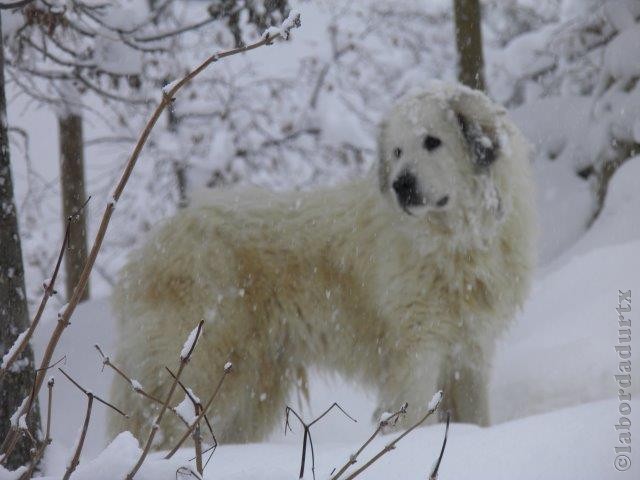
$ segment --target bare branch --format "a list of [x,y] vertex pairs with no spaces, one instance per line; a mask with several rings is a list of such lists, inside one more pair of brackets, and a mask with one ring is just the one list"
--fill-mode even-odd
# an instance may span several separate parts
[[[143,388],[141,384],[133,379],[119,367],[112,363],[109,356],[104,353],[99,345],[95,344],[94,346],[101,356],[103,367],[109,367],[128,383],[134,391],[152,402],[161,406],[163,405],[164,401],[149,393]],[[183,418],[178,412],[175,407],[169,406],[170,411],[187,426],[189,425],[188,421]],[[209,421],[205,415],[205,419],[211,431],[212,438],[216,439],[211,429]],[[166,367],[165,367],[172,377],[175,378],[175,375]],[[183,389],[185,388],[179,380],[178,383]]]
[[182,373],[187,362],[183,361],[180,362],[179,369],[166,397],[149,433],[148,437],[143,450],[136,464],[128,474],[126,478],[128,480],[132,480],[144,462],[150,450],[154,438],[159,427],[159,424],[162,419],[175,390],[179,378]]
[[94,347],[98,351],[102,358],[103,370],[105,366],[110,368],[125,380],[129,383],[133,390],[138,393],[155,403],[162,405],[163,401],[145,391],[140,384],[136,382],[120,368],[113,364],[108,356],[104,354],[101,348],[98,344],[95,344]]
[[169,391],[155,420],[150,431],[142,453],[133,469],[129,472],[126,478],[127,480],[131,480],[135,475],[144,462],[150,450],[154,438],[157,432],[160,423],[166,411],[169,407],[170,402],[177,385],[180,377],[184,369],[190,360],[193,349],[197,343],[198,338],[201,332],[203,321],[200,321],[196,331],[195,337],[192,339],[190,334],[188,341],[192,341],[192,345],[187,354],[185,356],[181,351],[179,368],[175,376]]
[[[395,438],[388,444],[383,447],[380,451],[361,467],[346,478],[346,480],[351,480],[359,475],[384,455],[394,449],[395,449],[397,443],[427,420],[437,409],[441,402],[443,396],[442,391],[439,391],[430,403],[429,409],[427,411],[424,416],[402,433]],[[338,477],[333,476],[331,480],[337,480]]]
[[52,440],[50,433],[51,425],[52,401],[53,388],[54,384],[54,379],[52,378],[47,383],[48,390],[47,415],[45,433],[45,437],[40,446],[35,454],[29,467],[25,473],[21,476],[19,480],[27,480],[31,478],[35,469],[39,464],[44,455],[46,447],[51,444]]
[[190,467],[182,466],[176,470],[176,480],[184,480],[188,478],[194,478],[197,480],[201,480],[202,478],[200,474],[196,472],[193,471]]
[[[195,451],[196,469],[201,476],[203,473],[203,466],[202,457],[203,453],[202,448],[202,442],[200,422],[197,422],[195,428],[193,432],[193,436]],[[195,414],[198,415],[201,411],[201,405],[194,405]]]
[[91,415],[94,396],[89,392],[84,392],[87,396],[87,408],[83,425],[77,445],[73,456],[69,465],[68,465],[62,480],[68,480],[76,468],[79,463],[79,459],[85,440]]
[[339,409],[345,416],[354,422],[358,422],[353,418],[336,402],[335,402],[330,406],[321,414],[312,421],[307,424],[296,411],[288,405],[285,410],[285,435],[288,428],[291,431],[289,420],[290,412],[295,416],[303,426],[304,431],[302,443],[302,447],[301,462],[299,476],[300,480],[304,477],[304,473],[306,458],[307,440],[311,448],[312,468],[311,466],[313,478],[315,479],[315,455],[310,428],[312,426],[326,416],[329,412],[335,408]]
[[115,411],[126,418],[128,418],[128,415],[118,408],[110,403],[104,400],[100,397],[87,390],[76,382],[74,379],[61,368],[57,368],[69,381],[86,395],[88,396],[90,395],[94,398],[99,402]]
[[439,468],[443,457],[447,441],[450,423],[450,416],[451,416],[449,411],[447,411],[447,415],[445,433],[443,440],[443,442],[439,456],[435,463],[429,476],[429,480],[437,480]]
[[[202,409],[202,404],[197,400],[193,396],[190,390],[180,381],[178,381],[178,384],[193,404],[195,408],[196,406]],[[213,432],[211,424],[206,414],[203,417],[206,423],[215,445],[214,450],[217,446],[217,441]],[[179,415],[175,408],[171,408],[177,416],[181,418],[186,425],[189,426],[188,422]],[[176,378],[175,374],[167,367],[165,365],[165,368],[172,377]],[[196,412],[196,416],[197,414],[200,412]]]
[[143,43],[146,42],[151,42],[160,40],[176,36],[186,32],[196,30],[204,26],[219,20],[215,17],[210,17],[195,23],[189,25],[183,26],[177,29],[145,37],[136,37],[132,40]]
[[401,408],[387,417],[380,420],[376,429],[373,433],[354,454],[350,455],[349,459],[335,475],[332,475],[331,480],[337,480],[349,467],[357,462],[357,458],[362,452],[384,428],[391,424],[395,425],[400,417],[406,414],[408,405],[406,402]]
[[[223,369],[223,373],[214,391],[200,412],[183,435],[176,445],[164,458],[169,459],[173,456],[191,434],[193,430],[206,413],[215,399],[226,377],[232,370],[232,365],[229,361]],[[176,374],[176,378],[180,375]]]

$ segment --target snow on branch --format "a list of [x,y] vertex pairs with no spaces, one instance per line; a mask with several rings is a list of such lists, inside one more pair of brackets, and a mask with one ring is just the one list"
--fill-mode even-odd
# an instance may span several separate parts
[[192,354],[194,350],[200,335],[201,335],[203,324],[204,326],[204,320],[201,320],[197,326],[190,333],[187,339],[183,345],[180,356],[181,361],[189,361]]
[[[232,366],[231,362],[227,362],[224,367],[221,377],[216,387],[206,403],[201,409],[200,412],[189,426],[183,435],[177,443],[172,449],[164,458],[169,459],[174,455],[192,433],[199,425],[199,423],[206,414],[206,413],[211,406],[221,388],[226,376],[230,374],[232,370]],[[180,369],[175,377],[176,383],[177,383],[180,371]]]
[[300,14],[297,10],[292,9],[287,18],[283,22],[280,27],[270,27],[262,34],[262,39],[270,42],[279,37],[285,40],[288,40],[292,29],[300,27],[301,23]]

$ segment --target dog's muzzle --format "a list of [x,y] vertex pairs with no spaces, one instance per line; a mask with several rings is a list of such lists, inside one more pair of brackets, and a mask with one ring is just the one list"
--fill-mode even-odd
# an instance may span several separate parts
[[[402,208],[406,210],[411,207],[426,206],[430,203],[427,197],[421,193],[418,181],[415,175],[408,171],[404,171],[396,178],[392,184],[392,187],[396,195],[398,202]],[[444,195],[435,202],[435,206],[439,208],[446,206],[449,200],[448,195]]]

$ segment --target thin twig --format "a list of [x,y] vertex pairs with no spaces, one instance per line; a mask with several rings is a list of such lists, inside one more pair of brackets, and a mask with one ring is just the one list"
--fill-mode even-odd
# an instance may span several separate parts
[[51,426],[52,398],[54,384],[54,380],[52,377],[47,384],[48,390],[47,413],[45,433],[45,437],[42,443],[38,449],[27,471],[21,476],[19,480],[27,480],[31,478],[37,465],[39,464],[44,455],[46,447],[51,444],[52,440],[50,433]]
[[[202,443],[201,426],[198,421],[192,435],[194,441],[196,468],[199,474],[202,475],[204,469],[202,461],[203,452]],[[182,382],[178,380],[179,385],[185,393],[186,397],[191,401],[194,409],[194,414],[197,416],[202,412],[202,405],[200,401],[194,397],[190,391]],[[205,414],[204,418],[211,431],[211,434],[215,441],[215,438],[209,422]],[[165,369],[169,372],[172,377],[176,378],[169,368],[165,366]],[[187,426],[190,424],[184,419]]]
[[186,478],[194,478],[197,480],[201,480],[202,476],[198,473],[194,471],[189,467],[184,466],[180,466],[176,471],[176,480],[182,480]]
[[[201,411],[190,425],[173,449],[163,458],[170,459],[177,451],[191,434],[193,430],[206,413],[215,399],[226,377],[232,370],[232,365],[229,361],[224,367],[222,375],[214,391]],[[177,373],[175,377],[179,376]]]
[[424,416],[402,433],[395,438],[388,444],[383,447],[380,451],[361,467],[346,478],[346,480],[351,480],[359,475],[384,455],[395,448],[397,443],[427,420],[437,409],[441,402],[443,396],[441,391],[436,394],[437,396],[432,401],[433,405],[428,409]]
[[[202,453],[203,455],[202,446],[202,442],[201,429],[200,422],[198,421],[195,428],[193,432],[193,436],[195,451],[196,469],[201,476],[203,474],[203,470]],[[201,406],[194,404],[195,415],[199,415],[201,411]]]
[[131,388],[137,393],[157,404],[162,405],[163,401],[149,393],[144,390],[139,383],[137,383],[119,367],[112,363],[109,356],[105,355],[98,343],[93,346],[98,351],[102,358],[103,368],[106,366],[110,368],[126,381],[130,384]]
[[330,480],[337,480],[349,467],[357,462],[357,458],[362,452],[384,428],[391,424],[395,425],[400,417],[406,414],[408,405],[406,402],[400,409],[387,417],[380,420],[376,429],[373,433],[354,454],[350,455],[348,460],[336,474],[332,476]]
[[[99,345],[94,343],[94,347],[98,352],[102,359],[103,369],[105,367],[109,367],[130,385],[133,391],[139,394],[143,397],[158,405],[163,406],[164,401],[153,395],[147,392],[139,382],[133,380],[124,370],[113,363],[108,355],[107,356]],[[169,406],[168,408],[185,426],[189,426],[188,421],[181,416],[175,407]],[[208,418],[205,415],[205,420],[209,428],[211,435],[214,439],[216,446],[218,445],[214,435]],[[185,392],[190,398],[193,401],[190,395],[182,383],[179,380],[178,383]],[[176,377],[171,370],[166,367],[165,368],[174,379]]]
[[74,455],[63,476],[63,480],[68,480],[77,467],[86,436],[91,415],[94,396],[91,392],[85,392],[87,396],[87,408],[84,421],[79,440],[75,450]]
[[195,346],[202,329],[203,321],[201,320],[198,325],[195,337],[192,341],[191,347],[186,355],[180,355],[180,362],[179,367],[168,393],[157,416],[155,421],[152,426],[143,450],[137,462],[130,472],[127,475],[126,480],[132,480],[144,462],[149,452],[155,436],[159,428],[159,425],[167,409],[177,385],[180,377],[184,369],[189,362]]
[[450,423],[450,416],[451,416],[449,411],[447,411],[447,415],[445,433],[443,440],[443,442],[439,456],[435,463],[433,467],[430,475],[428,480],[437,480],[439,468],[442,460],[447,442],[448,435]]
[[[187,387],[180,381],[178,381],[178,384],[184,392],[194,405],[202,409],[202,405],[200,401],[193,397],[193,396]],[[217,446],[217,440],[213,432],[213,429],[206,413],[203,417],[208,428],[214,443],[214,450]],[[173,406],[172,410],[188,427],[189,424],[177,411]],[[174,378],[176,378],[175,375],[169,368],[165,366],[165,368],[170,375]],[[196,412],[196,416],[197,414],[200,412]]]
[[61,368],[57,369],[73,384],[86,395],[90,395],[93,397],[99,402],[115,411],[126,418],[128,418],[128,415],[117,407],[98,396],[89,391],[80,385],[68,374]]
[[310,428],[316,423],[326,416],[329,412],[335,408],[339,409],[345,416],[354,422],[358,422],[353,418],[336,402],[335,402],[330,406],[320,415],[307,424],[294,409],[288,406],[285,409],[285,436],[286,434],[287,428],[291,431],[289,420],[290,412],[295,416],[303,426],[304,431],[302,443],[302,450],[299,477],[301,480],[304,476],[306,458],[307,440],[311,448],[312,468],[311,466],[313,478],[315,479],[315,456]]
[[[9,457],[17,446],[20,432],[24,433],[33,441],[33,437],[28,429],[21,428],[18,421],[16,424],[12,424],[3,444],[1,448],[4,453],[0,457],[0,464],[8,460]],[[33,403],[35,400],[35,380],[34,382],[29,395],[26,400],[26,407],[24,411],[29,412]],[[66,355],[49,367],[49,369],[62,362],[66,362]],[[37,369],[36,374],[37,376]]]

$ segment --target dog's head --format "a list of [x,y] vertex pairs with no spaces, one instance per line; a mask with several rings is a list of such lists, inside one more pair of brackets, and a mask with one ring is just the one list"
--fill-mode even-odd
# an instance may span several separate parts
[[480,228],[500,221],[504,214],[504,206],[496,172],[504,161],[501,127],[504,110],[494,104],[482,93],[460,86],[437,84],[428,91],[403,99],[394,107],[381,128],[379,143],[379,182],[381,190],[392,206],[405,216],[408,222],[428,222],[450,231],[473,224]]

